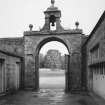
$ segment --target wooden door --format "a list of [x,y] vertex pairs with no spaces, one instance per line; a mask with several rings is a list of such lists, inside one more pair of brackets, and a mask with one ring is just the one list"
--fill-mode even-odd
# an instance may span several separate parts
[[70,91],[70,55],[65,55],[65,90],[66,92]]
[[40,56],[36,55],[35,60],[35,89],[36,91],[39,90],[39,57]]
[[21,67],[20,69],[20,63],[16,63],[16,70],[15,74],[16,82],[15,80],[16,85],[16,89],[19,89],[20,85],[20,71]]

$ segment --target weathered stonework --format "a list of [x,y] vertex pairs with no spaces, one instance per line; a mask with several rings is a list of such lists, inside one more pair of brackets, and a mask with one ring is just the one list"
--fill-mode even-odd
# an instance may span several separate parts
[[[24,73],[23,71],[22,78],[22,82],[26,89],[27,88],[32,88],[36,90],[40,89],[39,88],[39,60],[38,55],[39,57],[39,52],[42,46],[47,43],[51,41],[56,41],[60,42],[64,44],[68,50],[70,58],[68,58],[67,71],[66,75],[65,75],[68,82],[66,82],[66,86],[64,87],[70,87],[66,90],[73,91],[81,91],[81,90],[83,86],[85,87],[85,85],[82,84],[86,83],[83,81],[85,78],[84,74],[81,72],[82,64],[81,65],[82,59],[81,61],[82,56],[81,49],[81,45],[83,44],[84,36],[82,33],[82,30],[78,28],[78,25],[80,24],[76,24],[76,29],[72,29],[66,30],[61,26],[60,22],[61,15],[61,11],[56,7],[55,7],[53,3],[44,13],[45,15],[45,23],[42,29],[39,30],[41,31],[33,31],[32,29],[33,25],[29,25],[30,31],[25,31],[24,33],[24,37],[20,38],[4,38],[0,39],[0,49],[6,52],[8,51],[9,52],[18,56],[24,57],[24,63],[23,68],[25,65]],[[55,26],[55,30],[51,30],[51,26]],[[82,78],[81,76],[82,73]]]
[[24,47],[23,49],[24,45],[24,42],[22,37],[20,38],[1,38],[0,41],[0,49],[5,51],[9,52],[23,56],[24,54],[24,49],[23,51]]
[[8,92],[14,92],[14,91],[24,87],[24,74],[23,76],[24,72],[23,64],[24,66],[23,61],[23,57],[16,55],[12,53],[6,51],[0,50],[0,95],[2,94],[6,94]]
[[[53,41],[57,41],[63,43],[67,48],[70,56],[69,61],[70,61],[68,65],[67,75],[69,75],[65,78],[70,81],[65,87],[69,86],[69,91],[80,91],[81,89],[81,53],[81,46],[83,42],[83,39],[84,35],[82,34],[82,30],[78,29],[78,25],[80,24],[76,24],[76,29],[72,30],[66,30],[62,27],[60,23],[61,11],[56,7],[55,7],[53,3],[44,13],[45,15],[45,23],[42,29],[39,30],[41,31],[32,31],[32,25],[30,25],[30,31],[28,31],[24,32],[24,48],[25,66],[25,86],[26,88],[30,88],[39,89],[39,57],[38,59],[39,52],[42,46],[48,42]],[[51,30],[51,26],[57,26],[54,28],[56,28],[55,30]]]
[[36,87],[35,85],[37,84],[35,84],[37,80],[34,80],[38,78],[35,77],[35,73],[38,72],[38,68],[36,67],[35,62],[38,62],[38,59],[36,57],[38,56],[38,52],[39,52],[41,47],[46,43],[50,41],[58,41],[65,44],[68,49],[68,50],[70,54],[70,73],[72,80],[71,79],[71,84],[70,84],[72,89],[70,90],[80,90],[81,88],[81,50],[82,38],[82,34],[81,30],[77,30],[79,31],[75,33],[75,30],[74,33],[69,32],[68,34],[68,32],[56,33],[56,32],[52,34],[53,33],[47,33],[47,34],[43,32],[42,33],[40,32],[34,32],[36,31],[29,32],[25,32],[24,35],[24,39],[25,45],[24,43],[25,48],[24,46],[25,50],[24,48],[25,54],[25,86],[30,88],[31,87],[35,88]]

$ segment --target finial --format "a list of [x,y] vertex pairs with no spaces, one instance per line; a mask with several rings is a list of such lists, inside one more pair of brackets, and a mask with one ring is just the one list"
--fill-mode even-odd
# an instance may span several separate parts
[[79,26],[79,22],[75,22],[76,28],[77,30]]
[[30,31],[32,31],[33,25],[31,23],[29,26]]
[[52,7],[53,5],[54,7],[55,0],[51,0]]

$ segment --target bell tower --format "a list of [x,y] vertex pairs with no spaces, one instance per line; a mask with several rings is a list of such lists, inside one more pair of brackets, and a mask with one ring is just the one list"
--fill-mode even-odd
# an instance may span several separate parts
[[[44,27],[42,28],[42,31],[60,31],[63,30],[63,29],[60,23],[61,21],[60,21],[60,18],[61,18],[61,11],[57,7],[54,6],[55,3],[55,0],[51,0],[51,6],[49,8],[48,7],[46,11],[44,11],[44,14],[45,14],[45,24],[44,24]],[[51,29],[54,28],[54,30]],[[54,27],[55,27],[55,28]]]

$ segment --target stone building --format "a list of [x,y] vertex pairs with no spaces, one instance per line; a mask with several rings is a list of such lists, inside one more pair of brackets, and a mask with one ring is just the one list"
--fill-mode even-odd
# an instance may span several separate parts
[[84,84],[87,84],[87,90],[91,92],[94,92],[99,95],[105,99],[105,10],[103,14],[101,17],[93,30],[83,45],[82,49],[83,51],[83,57],[86,59],[83,59],[83,65],[85,68],[83,71],[84,76],[86,77],[85,79],[86,83]]
[[24,75],[23,71],[24,73],[23,68],[23,57],[19,56],[20,55],[15,54],[2,50],[0,50],[0,95],[5,94],[9,92],[12,92],[21,88],[23,88],[24,81],[22,80],[24,80],[23,73]]
[[23,37],[19,37],[17,38],[0,38],[0,48],[1,50],[9,52],[23,56],[24,54],[24,42]]

